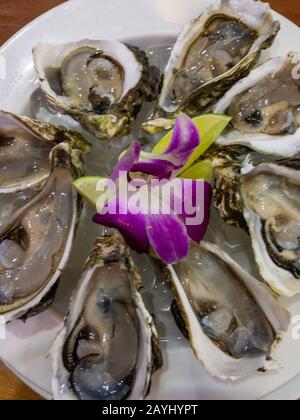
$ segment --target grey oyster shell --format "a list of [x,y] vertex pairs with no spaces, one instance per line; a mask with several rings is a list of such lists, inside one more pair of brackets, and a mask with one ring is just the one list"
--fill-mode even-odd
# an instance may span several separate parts
[[300,231],[300,206],[299,202],[300,192],[300,159],[284,160],[277,162],[266,162],[255,166],[251,165],[245,166],[241,180],[241,186],[240,191],[244,208],[243,213],[249,229],[256,261],[263,278],[277,294],[292,297],[300,293],[300,249],[299,245]]
[[240,79],[246,76],[257,63],[263,50],[271,46],[280,28],[279,22],[273,20],[269,5],[259,1],[249,0],[217,0],[198,18],[184,28],[175,45],[165,72],[163,86],[159,101],[159,107],[152,119],[143,125],[144,130],[152,134],[168,129],[174,122],[174,117],[182,112],[194,117],[211,106]]
[[13,194],[24,190],[33,189],[37,189],[48,179],[51,169],[51,165],[49,160],[49,156],[53,148],[60,143],[67,143],[70,147],[70,151],[73,163],[79,170],[82,165],[81,156],[89,152],[90,147],[80,134],[66,129],[62,127],[58,128],[50,124],[25,117],[18,116],[11,113],[0,110],[0,194]]
[[270,161],[259,155],[254,155],[250,149],[240,146],[224,148],[217,148],[209,153],[213,163],[215,179],[214,192],[214,202],[221,216],[228,224],[243,228],[250,234],[257,264],[263,278],[277,294],[292,297],[300,292],[300,261],[299,238],[300,215],[299,210],[300,182],[300,160],[296,158]]
[[153,373],[162,366],[162,358],[156,330],[152,319],[143,302],[140,292],[141,278],[130,256],[129,250],[120,234],[116,233],[107,237],[98,238],[86,263],[70,304],[69,311],[63,328],[57,337],[51,349],[51,354],[53,361],[53,374],[52,387],[55,400],[143,400],[149,393]]
[[214,182],[213,190],[214,204],[216,208],[225,222],[231,225],[245,229],[247,229],[247,225],[243,216],[243,205],[240,194],[240,176],[243,165],[248,149],[240,147],[232,147],[227,149],[216,148],[214,152],[209,154],[209,158],[212,159],[213,164]]
[[73,179],[82,174],[82,167],[78,168],[73,165],[70,145],[66,143],[61,143],[52,149],[51,158],[51,174],[39,192],[19,206],[7,218],[2,221],[0,228],[0,314],[6,322],[36,313],[45,308],[50,301],[56,285],[67,262],[73,242],[77,224],[81,210],[80,200],[72,186]]
[[288,329],[290,321],[289,313],[282,307],[268,287],[250,275],[217,246],[203,241],[201,245],[193,244],[188,258],[168,268],[170,273],[169,277],[176,299],[176,303],[173,307],[173,313],[180,327],[186,335],[196,356],[202,363],[209,374],[223,380],[236,380],[250,375],[259,370],[268,370],[273,368],[270,363],[274,348],[283,333]]
[[232,87],[216,105],[213,111],[218,114],[226,113],[231,116],[233,129],[226,132],[216,141],[220,146],[243,145],[263,154],[271,154],[281,158],[290,158],[296,155],[300,150],[300,85],[298,73],[300,54],[292,52],[287,55],[269,60],[257,67],[245,78]]
[[61,45],[42,44],[33,49],[33,54],[36,71],[47,102],[50,107],[79,121],[84,127],[98,138],[104,140],[122,136],[130,132],[132,122],[136,117],[143,102],[153,101],[159,93],[161,79],[159,70],[149,64],[146,54],[136,47],[128,46],[118,41],[105,41],[83,40],[78,42]]

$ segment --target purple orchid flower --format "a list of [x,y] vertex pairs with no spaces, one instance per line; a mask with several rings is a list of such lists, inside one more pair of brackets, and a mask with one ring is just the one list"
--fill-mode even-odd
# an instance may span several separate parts
[[139,183],[139,198],[148,198],[151,192],[151,203],[149,207],[149,200],[140,200],[139,210],[133,205],[137,204],[130,195],[125,199],[118,193],[107,203],[107,207],[114,208],[114,212],[104,211],[94,216],[94,222],[108,227],[117,228],[124,236],[130,246],[135,250],[142,253],[149,253],[152,248],[160,258],[168,264],[172,264],[188,256],[191,239],[199,243],[204,237],[208,226],[212,193],[210,184],[202,180],[187,180],[176,177],[181,170],[185,166],[193,152],[200,144],[200,137],[197,128],[189,117],[182,115],[177,118],[173,136],[169,146],[163,154],[152,154],[142,152],[140,142],[134,142],[120,160],[114,170],[110,180],[116,182],[122,178],[125,183],[133,181]]

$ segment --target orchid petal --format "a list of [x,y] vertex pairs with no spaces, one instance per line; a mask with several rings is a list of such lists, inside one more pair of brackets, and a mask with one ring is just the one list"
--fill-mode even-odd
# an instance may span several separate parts
[[[130,179],[130,174],[137,172],[155,177],[154,183],[151,187],[151,208],[148,208],[149,203],[148,199],[150,182],[147,177],[141,177],[142,183],[139,187],[140,196],[130,195],[123,198],[120,192],[108,202],[106,210],[114,207],[115,211],[105,211],[105,206],[101,213],[94,216],[94,222],[112,228],[118,229],[124,236],[129,245],[135,250],[139,252],[149,253],[151,247],[162,260],[169,264],[175,263],[180,260],[186,258],[189,252],[190,238],[198,243],[203,239],[208,226],[212,194],[211,187],[208,183],[202,180],[174,179],[186,164],[195,150],[200,145],[200,138],[197,128],[189,117],[183,115],[177,118],[171,142],[165,152],[161,154],[142,153],[140,142],[133,142],[118,162],[112,174],[111,181],[118,180],[127,183]],[[174,189],[171,185],[170,194],[166,195],[160,190],[162,186],[167,188],[174,182],[177,183]],[[121,172],[125,173],[127,176],[120,178]],[[135,181],[139,183],[137,177],[133,177]],[[176,202],[180,204],[179,211]],[[172,200],[169,204],[167,197]],[[140,202],[140,206],[135,205]]]
[[[165,202],[163,190],[171,184],[166,179],[163,183],[155,182],[152,186],[151,193],[150,208],[143,207],[142,211],[145,216],[147,233],[151,246],[159,257],[164,261],[171,264],[187,257],[189,250],[189,240],[186,228],[181,218],[176,215],[171,207],[167,199]],[[147,196],[144,195],[144,199],[141,200],[141,203],[147,203]],[[144,194],[147,194],[146,189]]]
[[[186,224],[187,231],[190,238],[197,243],[200,243],[204,238],[208,228],[210,220],[210,213],[212,198],[212,189],[210,184],[206,182],[203,183],[204,191],[204,200],[202,204],[202,209],[197,209],[197,212],[201,211],[202,215],[203,215],[203,219],[202,223],[196,225],[192,225]],[[184,213],[183,216],[184,220],[186,221],[186,216]],[[188,193],[185,199],[188,200],[189,195]]]
[[172,189],[171,201],[177,208],[173,207],[173,211],[181,217],[186,227],[189,237],[194,241],[198,243],[202,241],[206,233],[210,219],[210,212],[212,197],[212,189],[210,184],[202,180],[193,180],[176,178],[176,188]]
[[111,180],[115,181],[119,176],[121,171],[122,172],[127,172],[127,173],[131,171],[134,165],[138,160],[140,156],[141,150],[141,145],[138,141],[134,141],[118,162],[115,168],[111,177]]
[[125,214],[121,214],[120,209],[122,206],[119,202],[118,198],[115,199],[116,210],[115,214],[110,213],[102,214],[97,214],[93,217],[93,221],[98,224],[111,228],[118,229],[123,235],[126,241],[131,248],[138,252],[143,253],[149,253],[150,246],[149,241],[147,234],[146,227],[145,216],[141,214],[133,214],[129,211]]
[[178,159],[178,164],[182,164],[182,161],[186,162],[189,158],[196,147],[197,148],[200,144],[200,136],[197,128],[191,118],[185,115],[181,115],[177,118],[173,134],[170,144],[164,153],[164,155],[170,155]]
[[196,127],[191,119],[185,115],[182,115],[177,118],[172,138],[170,144],[164,153],[160,154],[147,153],[141,152],[139,161],[133,165],[132,171],[146,173],[157,177],[160,179],[169,179],[176,176],[185,165],[194,151],[200,144],[200,138],[197,127]]
[[145,215],[147,232],[150,244],[160,258],[165,262],[169,264],[172,264],[187,257],[189,252],[189,248],[190,244],[186,228],[181,220],[175,214],[165,215],[160,214],[160,215]]
[[174,172],[175,172],[179,169],[170,162],[165,160],[155,159],[152,160],[144,161],[140,161],[135,164],[134,165],[131,172],[139,172],[153,176],[160,180],[164,179],[168,180],[174,176]]

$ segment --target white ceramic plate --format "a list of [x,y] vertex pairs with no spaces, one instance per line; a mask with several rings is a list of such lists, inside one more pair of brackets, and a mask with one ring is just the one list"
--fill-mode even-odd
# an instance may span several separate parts
[[[96,38],[142,39],[141,44],[164,42],[177,34],[184,23],[199,15],[211,0],[110,0],[75,0],[67,2],[45,14],[24,28],[0,49],[0,60],[6,62],[6,78],[0,81],[0,108],[19,113],[28,113],[30,97],[37,87],[36,78],[33,68],[31,51],[37,42],[63,43],[86,38]],[[165,362],[164,369],[154,377],[150,399],[293,399],[300,397],[300,340],[292,340],[292,331],[289,331],[275,356],[282,367],[278,372],[267,374],[258,374],[246,380],[232,384],[225,384],[210,378],[195,359],[189,347],[177,331],[171,316],[168,312],[169,306],[160,304],[158,314],[159,328],[163,343]],[[82,261],[73,260],[65,275],[55,303],[51,309],[24,324],[20,321],[12,322],[7,329],[7,340],[0,340],[0,357],[22,380],[44,397],[51,398],[51,365],[48,355],[49,347],[61,326],[73,280],[77,279],[82,263],[94,238],[93,234],[82,230],[81,243],[77,245],[82,255]],[[282,24],[282,30],[272,49],[267,52],[267,56],[283,54],[290,50],[299,48],[300,29],[283,17],[276,15]],[[249,270],[253,269],[249,252],[249,240],[236,230],[232,230],[225,228],[219,241],[229,248],[233,256],[249,263]],[[294,300],[287,304],[293,315],[300,314],[300,301]]]

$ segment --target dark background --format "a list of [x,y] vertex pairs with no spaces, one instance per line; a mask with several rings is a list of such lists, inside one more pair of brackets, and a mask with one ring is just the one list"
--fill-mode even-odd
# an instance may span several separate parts
[[[64,2],[60,0],[1,0],[0,5],[0,46],[26,24],[48,10]],[[13,375],[4,365],[0,363],[0,400],[16,400],[39,399],[39,397],[28,388]],[[272,8],[288,18],[300,26],[300,0],[268,0]]]

